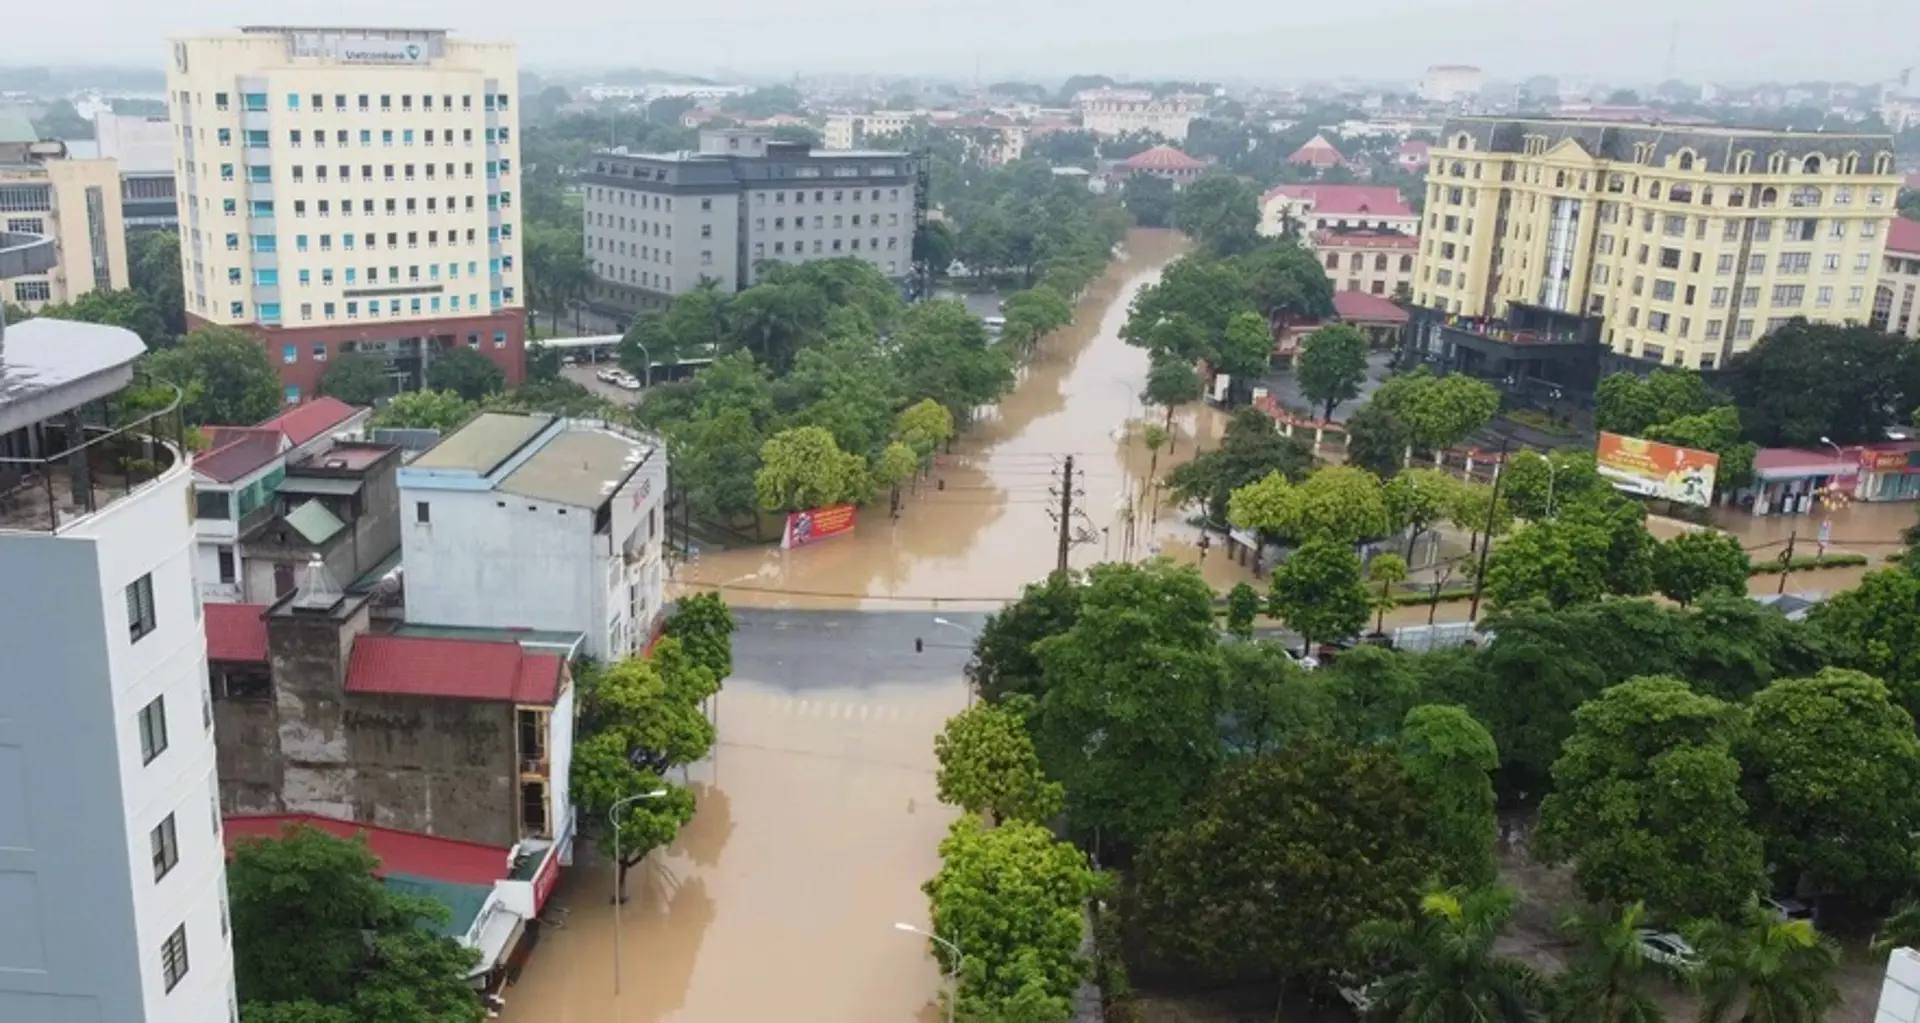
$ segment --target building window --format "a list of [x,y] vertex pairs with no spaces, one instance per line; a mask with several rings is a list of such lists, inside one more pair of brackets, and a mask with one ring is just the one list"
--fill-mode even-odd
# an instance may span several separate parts
[[157,696],[153,701],[141,709],[138,716],[138,724],[143,764],[149,763],[168,748],[168,740],[164,701],[164,696]]
[[189,965],[186,931],[184,924],[180,924],[168,937],[163,944],[161,951],[166,992],[171,992],[187,974]]
[[155,882],[159,881],[174,868],[178,861],[177,835],[174,815],[170,813],[150,833],[150,842]]
[[146,574],[127,586],[125,592],[131,640],[137,642],[155,629],[155,612],[151,574]]
[[416,502],[416,522],[424,524],[430,523],[430,504],[423,501],[421,502]]

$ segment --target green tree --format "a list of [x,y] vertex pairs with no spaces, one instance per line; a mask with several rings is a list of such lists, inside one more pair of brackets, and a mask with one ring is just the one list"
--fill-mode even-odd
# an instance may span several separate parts
[[1659,592],[1683,605],[1688,605],[1704,593],[1718,591],[1741,595],[1746,594],[1750,568],[1749,557],[1733,535],[1707,530],[1685,532],[1654,546],[1652,554],[1652,573]]
[[1364,470],[1348,466],[1326,466],[1315,471],[1288,492],[1283,517],[1276,530],[1300,542],[1321,540],[1350,545],[1389,534],[1393,527],[1392,514],[1380,479]]
[[1195,568],[1156,561],[1144,565],[1104,564],[1091,568],[1073,627],[1034,645],[1042,666],[1044,692],[1030,725],[1045,774],[1066,786],[1069,819],[1083,833],[1099,829],[1105,841],[1125,848],[1162,829],[1211,774],[1221,757],[1217,732],[1221,679],[1212,591]]
[[452,392],[427,390],[396,395],[374,415],[373,424],[378,427],[414,429],[432,429],[447,433],[457,428],[471,418],[475,410],[473,405]]
[[1245,183],[1230,174],[1210,174],[1186,186],[1176,198],[1174,212],[1174,224],[1214,254],[1231,255],[1250,250],[1258,244],[1257,230],[1260,216],[1257,194]]
[[1611,484],[1597,472],[1597,464],[1591,452],[1560,450],[1545,455],[1527,448],[1510,454],[1501,471],[1503,498],[1518,517],[1532,521],[1543,520],[1569,504],[1595,499],[1611,492]]
[[358,406],[371,406],[391,393],[392,387],[384,361],[369,355],[350,354],[336,357],[321,376],[320,393]]
[[131,289],[141,295],[162,320],[164,336],[142,336],[152,346],[167,345],[186,333],[182,250],[177,230],[132,230],[127,237],[127,256]]
[[1426,809],[1432,849],[1445,861],[1447,878],[1469,885],[1489,884],[1495,877],[1493,849],[1497,829],[1495,794],[1490,775],[1499,765],[1499,752],[1490,734],[1468,711],[1456,706],[1424,705],[1410,709],[1399,732],[1398,749],[1401,764]]
[[684,651],[718,680],[724,680],[732,674],[732,638],[736,625],[730,609],[719,592],[693,594],[680,598],[666,618],[663,629],[664,634],[677,640]]
[[1340,943],[1328,940],[1367,920],[1398,917],[1410,892],[1430,874],[1435,860],[1423,844],[1424,820],[1418,797],[1391,752],[1308,739],[1263,756],[1244,758],[1229,764],[1168,827],[1150,840],[1138,860],[1138,926],[1155,951],[1200,976],[1235,981],[1315,978],[1345,963]]
[[1290,743],[1329,734],[1331,705],[1323,690],[1278,643],[1241,641],[1221,647],[1224,668],[1222,742],[1232,756],[1262,755],[1282,749]]
[[1345,423],[1346,433],[1346,464],[1372,472],[1384,479],[1391,478],[1402,469],[1413,440],[1411,431],[1400,417],[1386,407],[1374,401],[1369,401],[1356,410]]
[[280,1020],[341,1018],[370,1023],[478,1023],[484,1013],[466,975],[477,959],[475,952],[428,928],[447,921],[447,908],[429,899],[393,892],[375,874],[379,862],[361,838],[346,841],[308,826],[289,826],[277,839],[251,838],[237,842],[227,867],[229,911],[234,932],[235,985],[249,1020],[261,1013]]
[[1715,403],[1699,372],[1680,369],[1655,369],[1645,377],[1629,372],[1614,373],[1602,379],[1596,388],[1595,424],[1597,429],[1630,436],[1641,436],[1652,426],[1708,411]]
[[1593,908],[1579,910],[1562,925],[1578,946],[1569,968],[1556,979],[1549,1016],[1552,1023],[1663,1023],[1664,1014],[1648,989],[1649,963],[1640,940],[1640,931],[1649,924],[1644,904],[1631,903],[1615,914]]
[[1399,554],[1381,553],[1365,566],[1369,584],[1378,584],[1380,589],[1374,604],[1376,611],[1375,634],[1383,633],[1384,613],[1396,606],[1391,587],[1406,580],[1408,573],[1407,563]]
[[893,408],[896,403],[895,382],[888,370],[879,344],[870,336],[848,335],[801,349],[788,375],[777,382],[774,389],[776,408],[790,413],[789,425],[815,425],[829,430],[841,450],[863,456],[880,452],[893,431]]
[[1385,382],[1371,399],[1405,423],[1414,448],[1427,451],[1437,451],[1462,442],[1487,423],[1499,408],[1499,393],[1492,385],[1463,374],[1433,375],[1423,368],[1413,373],[1394,377]]
[[1809,615],[1808,623],[1834,645],[1835,663],[1862,671],[1885,680],[1900,704],[1911,714],[1920,711],[1920,616],[1913,611],[1920,606],[1920,577],[1905,567],[1866,573],[1856,587],[1837,593],[1817,605]]
[[1251,639],[1255,619],[1263,608],[1264,602],[1254,587],[1247,583],[1243,582],[1235,585],[1227,595],[1226,627],[1229,632],[1243,640]]
[[1856,671],[1828,667],[1812,677],[1776,681],[1753,697],[1738,752],[1746,773],[1745,796],[1781,883],[1791,886],[1803,878],[1823,892],[1838,894],[1862,905],[1884,904],[1909,889],[1916,878],[1911,836],[1920,831],[1920,746],[1911,716],[1893,700],[1883,682]]
[[1013,385],[1013,366],[1005,349],[990,344],[981,320],[956,301],[944,300],[916,304],[906,312],[892,340],[892,360],[901,391],[909,401],[932,398],[947,408],[957,420],[968,420],[975,408],[997,402]]
[[1228,424],[1220,446],[1200,454],[1172,470],[1165,479],[1174,500],[1180,504],[1197,503],[1203,504],[1208,524],[1223,530],[1228,519],[1231,494],[1237,489],[1276,473],[1290,480],[1304,479],[1313,466],[1312,454],[1304,443],[1281,435],[1271,417],[1257,408],[1248,407],[1238,410]]
[[943,221],[929,221],[916,231],[913,241],[913,255],[916,262],[923,263],[930,267],[933,274],[944,275],[954,262],[957,252],[957,239],[951,226]]
[[245,332],[229,327],[207,327],[189,333],[176,347],[152,353],[143,362],[150,376],[180,386],[185,396],[183,415],[189,425],[218,424],[251,424],[265,420],[280,411],[284,404],[278,374],[269,362],[261,343]]
[[896,420],[895,435],[913,449],[918,460],[923,463],[930,459],[940,446],[951,440],[955,434],[952,414],[940,403],[930,398],[925,398],[901,412]]
[[888,445],[875,456],[871,470],[871,477],[877,486],[888,488],[890,495],[890,512],[897,515],[900,503],[900,486],[915,475],[918,467],[918,460],[913,449],[904,442],[894,441]]
[[749,409],[734,407],[684,423],[671,432],[674,485],[688,503],[693,515],[706,521],[731,522],[751,515],[759,508],[754,486],[766,437],[756,427]]
[[1600,527],[1592,524],[1546,520],[1528,524],[1497,544],[1489,560],[1484,590],[1493,607],[1506,607],[1528,600],[1543,600],[1554,609],[1599,600],[1606,591],[1606,557],[1609,535]]
[[791,512],[848,502],[863,502],[872,484],[862,455],[840,451],[831,433],[818,426],[804,426],[782,431],[767,439],[761,450],[762,465],[753,478],[758,505],[765,511]]
[[1352,548],[1327,540],[1313,540],[1298,547],[1274,572],[1269,610],[1290,629],[1301,635],[1304,646],[1310,651],[1315,641],[1326,641],[1354,635],[1364,628],[1371,605],[1361,579],[1361,561]]
[[1752,463],[1758,446],[1742,440],[1743,433],[1738,410],[1730,405],[1722,405],[1699,414],[1686,416],[1650,426],[1645,432],[1645,438],[1667,444],[1711,452],[1719,456],[1714,485],[1716,493],[1725,493],[1752,483]]
[[1241,275],[1247,295],[1256,310],[1269,319],[1284,319],[1296,322],[1328,318],[1334,312],[1332,284],[1316,256],[1290,241],[1264,245],[1233,260],[1232,265]]
[[1412,559],[1418,540],[1437,525],[1453,516],[1463,500],[1467,486],[1443,470],[1417,469],[1399,473],[1389,477],[1381,490],[1392,526],[1407,531],[1407,543],[1403,563]]
[[1719,1023],[1736,1018],[1743,1023],[1819,1023],[1842,999],[1833,978],[1840,965],[1840,950],[1805,920],[1775,921],[1762,918],[1742,925],[1713,921],[1699,927],[1692,938],[1703,959],[1691,978],[1700,998],[1700,1023]]
[[505,388],[505,374],[492,360],[470,348],[456,347],[440,353],[429,363],[427,374],[427,388],[436,391],[451,391],[468,401],[476,401]]
[[1725,378],[1748,440],[1767,446],[1819,446],[1826,437],[1841,445],[1881,439],[1886,428],[1902,422],[1902,413],[1920,403],[1920,394],[1913,393],[1910,344],[1904,339],[1861,325],[1814,324],[1796,317],[1727,362]]
[[1438,1020],[1447,1023],[1531,1023],[1546,1000],[1546,986],[1531,967],[1518,960],[1497,955],[1493,948],[1519,905],[1514,891],[1498,886],[1430,891],[1420,899],[1418,915],[1409,920],[1398,914],[1366,921],[1352,931],[1356,946],[1369,957],[1398,966],[1380,979],[1369,1017],[1413,1023]]
[[1026,584],[1021,597],[988,617],[975,640],[973,655],[964,671],[970,685],[982,700],[996,704],[1018,695],[1038,699],[1044,694],[1046,685],[1037,645],[1048,638],[1066,633],[1079,621],[1083,588],[1079,580],[1071,574],[1055,572],[1042,582]]
[[1740,766],[1728,745],[1732,708],[1714,698],[1693,693],[1683,681],[1669,677],[1637,678],[1613,687],[1574,712],[1575,729],[1553,767],[1554,790],[1542,801],[1536,847],[1547,862],[1574,861],[1576,882],[1590,901],[1620,905],[1641,900],[1658,915],[1677,920],[1734,914],[1765,886],[1761,841],[1747,825],[1747,805],[1740,795]]
[[1229,322],[1223,336],[1216,368],[1237,380],[1249,381],[1259,379],[1270,369],[1274,345],[1271,332],[1264,317],[1251,309],[1237,313]]
[[1170,429],[1173,415],[1178,406],[1199,399],[1203,393],[1203,385],[1192,364],[1175,358],[1155,356],[1150,363],[1146,384],[1141,396],[1143,401],[1164,408],[1164,428]]
[[961,818],[941,845],[942,868],[923,888],[930,901],[932,930],[964,954],[957,964],[947,946],[935,941],[930,949],[944,970],[959,976],[959,1016],[968,1019],[1018,1019],[1044,1023],[1063,1023],[1071,1017],[1073,994],[1090,974],[1092,965],[1082,954],[1085,903],[1101,889],[1100,878],[1080,851],[1037,824],[1015,821],[991,829],[972,816]]
[[940,766],[936,778],[940,800],[994,823],[1017,820],[1046,824],[1064,808],[1064,793],[1059,784],[1047,781],[1021,717],[995,704],[981,703],[949,719],[941,734],[935,738],[935,754]]
[[1020,347],[1030,347],[1032,342],[1071,322],[1073,318],[1073,309],[1064,297],[1050,286],[1042,285],[1010,295],[1004,303],[1003,315],[1006,322],[1005,337],[1026,339]]
[[1366,375],[1368,346],[1366,338],[1357,328],[1343,324],[1335,324],[1315,331],[1304,339],[1296,362],[1295,372],[1302,394],[1323,407],[1323,419],[1331,421],[1335,410],[1341,403],[1356,398]]
[[1123,205],[1141,227],[1173,227],[1176,209],[1177,197],[1171,181],[1149,174],[1135,173],[1127,178],[1123,191]]

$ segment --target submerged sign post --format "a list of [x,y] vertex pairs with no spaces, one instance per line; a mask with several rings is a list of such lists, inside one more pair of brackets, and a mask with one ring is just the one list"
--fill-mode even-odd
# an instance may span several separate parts
[[1637,438],[1604,432],[1600,434],[1596,456],[1598,471],[1621,489],[1640,495],[1704,507],[1710,507],[1719,458],[1714,453],[1659,443]]
[[855,526],[856,506],[851,504],[838,504],[788,514],[782,537],[782,548],[792,549],[851,532]]

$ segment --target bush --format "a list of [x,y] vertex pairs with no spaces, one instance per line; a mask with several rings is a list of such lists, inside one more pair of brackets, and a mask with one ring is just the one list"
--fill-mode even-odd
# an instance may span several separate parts
[[1849,553],[1807,557],[1794,557],[1786,566],[1776,560],[1757,561],[1751,569],[1752,575],[1764,575],[1779,574],[1786,571],[1801,571],[1811,569],[1860,566],[1869,565],[1869,560],[1865,555]]

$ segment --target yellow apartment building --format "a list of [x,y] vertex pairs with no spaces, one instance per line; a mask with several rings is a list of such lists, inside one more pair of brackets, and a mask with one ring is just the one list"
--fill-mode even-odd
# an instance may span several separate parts
[[0,299],[33,311],[47,304],[68,302],[92,290],[126,289],[129,285],[119,172],[114,160],[68,158],[65,144],[59,141],[0,141],[0,227],[9,232],[53,237],[57,261],[47,272],[27,274],[5,281]]
[[1587,385],[1600,369],[1656,364],[1712,371],[1794,316],[1828,323],[1868,322],[1899,187],[1890,136],[1548,119],[1466,117],[1449,120],[1432,157],[1414,280],[1410,345],[1431,361],[1487,377],[1543,379],[1558,384]]

